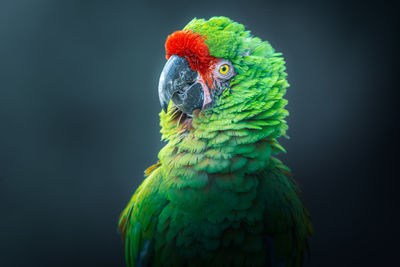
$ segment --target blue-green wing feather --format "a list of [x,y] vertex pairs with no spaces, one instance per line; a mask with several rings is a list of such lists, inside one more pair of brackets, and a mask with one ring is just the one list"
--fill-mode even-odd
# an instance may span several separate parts
[[158,169],[159,163],[147,169],[146,173],[148,176],[139,187],[122,213],[119,222],[119,229],[122,233],[125,245],[125,257],[127,266],[132,267],[145,266],[144,262],[148,261],[151,256],[154,245],[153,241],[155,232],[156,225],[158,221],[158,216],[165,205],[167,201],[161,197],[161,194],[158,194],[159,187],[161,180],[161,173],[159,167]]
[[269,257],[277,262],[285,261],[287,267],[302,266],[304,252],[308,252],[308,238],[314,232],[311,224],[310,215],[303,202],[300,189],[297,183],[291,178],[290,170],[277,159],[272,157],[273,167],[264,174],[263,184],[261,188],[266,203],[264,217],[266,229],[272,253],[275,253]]

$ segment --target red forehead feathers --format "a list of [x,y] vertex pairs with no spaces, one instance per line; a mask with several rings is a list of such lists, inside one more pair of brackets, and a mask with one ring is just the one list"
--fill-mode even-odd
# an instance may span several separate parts
[[206,73],[215,58],[210,55],[208,47],[205,43],[205,37],[204,37],[197,33],[195,33],[190,30],[186,30],[182,31],[177,31],[168,36],[165,44],[166,52],[166,58],[169,59],[172,55],[176,55],[180,57],[185,57],[188,61],[192,69],[201,73]]

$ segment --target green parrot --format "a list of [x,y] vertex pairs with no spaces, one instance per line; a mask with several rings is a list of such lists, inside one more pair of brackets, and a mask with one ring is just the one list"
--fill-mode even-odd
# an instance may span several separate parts
[[208,20],[194,18],[181,30],[169,35],[165,44],[167,61],[161,74],[158,88],[161,105],[160,121],[162,138],[167,143],[158,154],[158,162],[145,171],[145,178],[120,216],[119,227],[124,240],[127,266],[302,266],[304,254],[309,251],[308,240],[313,231],[309,214],[303,202],[298,184],[293,180],[289,168],[274,156],[285,151],[276,138],[286,136],[288,112],[285,108],[287,101],[283,97],[289,84],[286,79],[285,63],[281,53],[276,53],[269,43],[253,36],[244,26],[225,17],[213,17]]

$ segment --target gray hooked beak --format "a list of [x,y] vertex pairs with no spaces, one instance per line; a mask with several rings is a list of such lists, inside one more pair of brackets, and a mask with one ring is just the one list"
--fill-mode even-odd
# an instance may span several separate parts
[[176,55],[172,55],[167,62],[164,67],[160,77],[158,90],[159,92],[159,97],[161,105],[165,112],[167,112],[168,105],[171,99],[177,108],[187,115],[191,115],[195,109],[201,109],[203,106],[204,98],[204,94],[202,86],[199,82],[197,82],[198,73],[192,70],[187,60]]

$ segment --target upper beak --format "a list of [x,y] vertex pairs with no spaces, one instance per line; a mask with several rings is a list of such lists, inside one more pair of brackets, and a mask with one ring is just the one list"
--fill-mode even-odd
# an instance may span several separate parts
[[179,57],[176,55],[172,55],[167,62],[164,67],[160,77],[158,90],[159,92],[159,97],[161,105],[165,112],[167,112],[168,105],[171,99],[177,108],[188,115],[191,115],[195,109],[203,108],[204,94],[202,86],[197,80],[199,74],[191,69],[186,59]]

